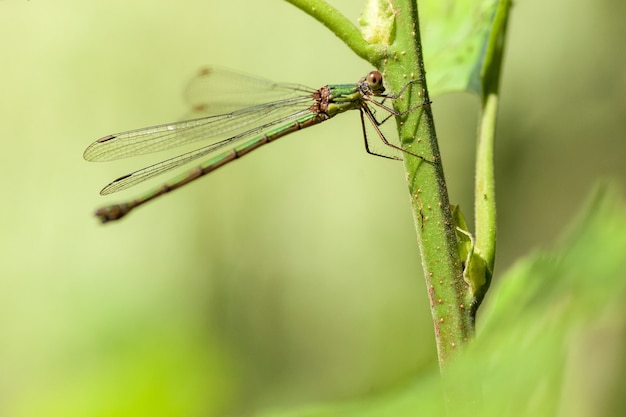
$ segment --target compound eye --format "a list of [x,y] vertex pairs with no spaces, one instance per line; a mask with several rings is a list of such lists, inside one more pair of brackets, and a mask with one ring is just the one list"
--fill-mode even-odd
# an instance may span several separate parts
[[381,87],[383,83],[383,77],[381,73],[377,71],[373,71],[368,74],[367,79],[369,85],[371,89],[376,90],[376,89]]

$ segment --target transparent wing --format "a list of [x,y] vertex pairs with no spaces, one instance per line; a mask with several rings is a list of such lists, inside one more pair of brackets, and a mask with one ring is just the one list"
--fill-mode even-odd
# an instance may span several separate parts
[[203,115],[216,115],[230,112],[247,107],[265,103],[279,101],[312,93],[314,89],[297,84],[279,83],[217,67],[207,67],[200,70],[195,77],[191,79],[185,90],[185,98],[187,102],[194,111]]
[[84,159],[91,161],[107,161],[169,149],[203,140],[216,144],[229,140],[247,131],[253,126],[263,126],[274,120],[280,119],[309,107],[313,101],[312,94],[314,90],[299,85],[282,84],[217,69],[206,69],[191,82],[187,90],[188,99],[197,111],[208,112],[229,109],[226,113],[128,131],[106,136],[91,144],[84,152]]
[[271,121],[255,127],[229,138],[177,156],[149,166],[119,178],[115,180],[102,189],[100,194],[105,195],[126,189],[161,174],[172,170],[192,162],[202,157],[207,157],[220,151],[219,156],[227,152],[238,144],[244,139],[260,135],[272,128],[278,128],[311,113],[308,108]]

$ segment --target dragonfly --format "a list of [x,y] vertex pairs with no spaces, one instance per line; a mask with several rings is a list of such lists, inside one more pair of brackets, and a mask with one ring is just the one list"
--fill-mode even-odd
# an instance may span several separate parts
[[[328,85],[315,89],[296,84],[277,83],[216,68],[204,68],[196,78],[196,86],[192,88],[190,101],[197,101],[196,109],[210,115],[192,119],[107,135],[89,145],[83,155],[86,161],[108,161],[165,150],[202,141],[208,144],[117,178],[103,188],[99,194],[106,195],[126,189],[156,176],[193,162],[201,158],[206,159],[187,172],[132,200],[99,208],[94,215],[103,223],[119,220],[137,207],[175,190],[275,140],[295,132],[321,123],[349,110],[359,110],[366,151],[371,154],[393,159],[402,159],[396,155],[409,155],[428,162],[424,157],[411,152],[387,140],[380,127],[387,120],[393,116],[401,117],[426,103],[420,104],[403,112],[399,112],[385,104],[385,100],[397,100],[415,80],[406,83],[397,94],[386,94],[382,74],[374,69],[356,83]],[[388,154],[375,151],[369,144],[366,129],[366,119],[384,145],[393,151]],[[372,106],[385,111],[388,117],[379,122]],[[204,97],[215,98],[207,105]]]

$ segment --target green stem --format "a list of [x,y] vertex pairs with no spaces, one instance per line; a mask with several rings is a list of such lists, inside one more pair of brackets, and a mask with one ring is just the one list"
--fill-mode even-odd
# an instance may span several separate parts
[[[440,368],[444,368],[464,347],[473,334],[474,325],[469,308],[470,295],[464,279],[457,243],[454,223],[452,219],[442,163],[438,146],[431,106],[425,105],[422,111],[412,111],[400,125],[400,137],[405,149],[423,156],[433,163],[425,163],[417,158],[405,157],[405,169],[407,174],[415,224],[434,325]],[[393,4],[396,11],[396,37],[391,49],[395,52],[384,64],[388,82],[395,91],[410,78],[415,77],[419,82],[415,84],[407,103],[396,100],[403,108],[410,108],[429,101],[422,54],[417,6],[414,0],[395,0]]]
[[[392,91],[398,91],[411,79],[418,80],[403,95],[402,99],[393,100],[399,112],[427,103],[415,111],[411,111],[398,122],[399,134],[404,148],[410,152],[424,157],[428,162],[415,157],[405,156],[404,160],[418,241],[434,324],[439,363],[442,369],[461,351],[473,334],[473,318],[470,313],[470,296],[463,274],[445,181],[427,89],[421,47],[416,0],[392,0],[393,13],[389,14],[396,23],[390,45],[381,44],[373,45],[367,44],[356,27],[336,10],[321,0],[287,0],[315,18],[329,28],[360,56],[366,59],[384,72],[387,84]],[[391,3],[382,2],[382,7]]]
[[497,112],[499,101],[499,89],[505,41],[506,30],[511,2],[507,0],[501,0],[496,11],[485,55],[481,76],[482,80],[481,103],[481,119],[479,125],[476,161],[475,201],[475,217],[476,250],[485,263],[487,269],[484,284],[476,293],[472,308],[474,314],[481,302],[490,284],[495,262],[496,240],[496,210],[494,162],[495,133]]
[[498,103],[498,94],[490,94],[483,98],[481,117],[478,134],[476,157],[475,200],[475,251],[485,262],[486,270],[484,283],[477,290],[473,304],[473,314],[475,314],[490,284],[495,260],[496,238],[496,211],[494,165],[494,150],[495,126]]

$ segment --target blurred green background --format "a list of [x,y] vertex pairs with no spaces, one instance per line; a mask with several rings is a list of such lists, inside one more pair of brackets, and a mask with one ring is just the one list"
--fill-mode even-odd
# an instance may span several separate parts
[[[106,134],[180,119],[188,110],[181,95],[187,82],[202,65],[215,64],[273,79],[317,87],[329,83],[355,81],[371,69],[322,26],[282,1],[174,1],[0,1],[0,113],[2,209],[0,223],[0,416],[180,416],[247,415],[264,408],[362,397],[437,368],[432,330],[402,166],[364,153],[357,114],[347,115],[278,142],[132,214],[119,224],[102,226],[90,215],[97,206],[130,198],[142,188],[104,199],[97,194],[102,185],[154,158],[94,165],[81,160],[86,145]],[[626,35],[623,18],[626,7],[621,1],[526,1],[514,3],[505,63],[497,151],[499,234],[496,277],[529,249],[553,245],[600,176],[624,180],[626,70],[621,44]],[[464,93],[437,97],[433,104],[451,199],[472,215],[473,157],[477,99]],[[356,21],[362,2],[336,2],[337,8]]]

